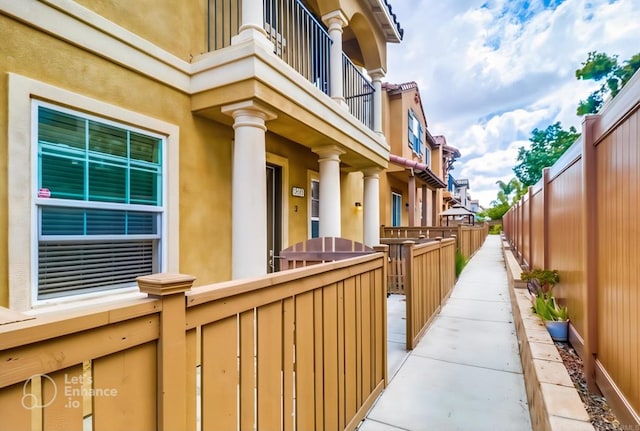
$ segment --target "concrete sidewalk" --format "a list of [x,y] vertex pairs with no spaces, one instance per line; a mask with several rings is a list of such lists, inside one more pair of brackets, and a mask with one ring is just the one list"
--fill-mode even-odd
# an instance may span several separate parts
[[[376,402],[359,428],[360,431],[432,430],[437,431],[459,430],[464,431],[531,431],[531,425],[517,340],[513,322],[506,275],[499,236],[490,236],[464,269],[450,297],[414,351],[401,355],[396,351],[399,335],[395,333],[404,322],[398,325],[396,311],[389,318],[389,385]],[[397,310],[396,305],[390,306],[390,310]]]

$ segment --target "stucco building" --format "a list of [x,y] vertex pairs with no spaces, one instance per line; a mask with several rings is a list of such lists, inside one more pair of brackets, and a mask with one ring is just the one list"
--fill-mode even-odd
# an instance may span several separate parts
[[159,272],[178,272],[196,275],[198,284],[263,275],[277,269],[277,251],[313,236],[340,236],[377,245],[379,223],[379,173],[388,166],[389,147],[383,135],[381,85],[387,69],[386,44],[400,42],[403,32],[387,0],[229,0],[104,2],[100,0],[0,0],[1,107],[0,126],[0,198],[6,205],[0,205],[0,304],[18,310],[136,292],[135,276]]

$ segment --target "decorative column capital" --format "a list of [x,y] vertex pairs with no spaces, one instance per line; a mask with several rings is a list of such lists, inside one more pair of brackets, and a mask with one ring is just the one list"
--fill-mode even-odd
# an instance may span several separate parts
[[334,30],[342,32],[344,27],[348,24],[348,20],[344,14],[341,10],[336,10],[322,16],[322,20],[328,28],[329,33]]
[[379,179],[379,175],[382,170],[382,168],[378,167],[370,167],[362,170],[363,174],[363,179],[367,180],[368,179]]
[[386,76],[386,71],[382,68],[375,68],[377,69],[367,70],[367,74],[369,75],[373,82],[380,81],[381,83],[382,79]]
[[319,162],[332,160],[340,162],[339,156],[346,153],[339,146],[335,145],[326,145],[312,148],[312,151],[320,156]]
[[224,106],[221,108],[221,112],[231,116],[234,118],[234,128],[245,126],[261,128],[266,131],[265,122],[276,119],[277,118],[277,114],[266,106],[254,100],[247,100]]

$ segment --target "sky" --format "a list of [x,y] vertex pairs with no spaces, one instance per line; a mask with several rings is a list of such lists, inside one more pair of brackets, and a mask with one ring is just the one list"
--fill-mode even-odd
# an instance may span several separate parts
[[591,81],[577,81],[575,72],[587,58],[589,51],[605,52],[610,55],[617,54],[620,63],[640,51],[640,0],[389,0],[404,31],[402,43],[388,45],[387,74],[384,80],[396,84],[413,81],[418,83],[429,130],[432,135],[445,135],[448,144],[459,149],[463,156],[455,163],[453,174],[457,179],[469,178],[471,197],[487,208],[498,193],[497,180],[508,181],[515,176],[512,169],[517,163],[518,147],[528,147],[532,129],[543,129],[559,120],[566,130],[572,125],[581,131],[582,119],[576,115],[577,104],[600,85]]

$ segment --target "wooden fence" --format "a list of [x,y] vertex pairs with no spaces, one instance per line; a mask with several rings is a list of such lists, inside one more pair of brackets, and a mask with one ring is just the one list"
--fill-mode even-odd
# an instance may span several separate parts
[[380,231],[381,243],[388,244],[388,239],[404,239],[416,241],[422,239],[451,238],[456,238],[456,247],[467,260],[481,247],[488,234],[489,227],[488,222],[473,226],[469,225],[445,226],[415,226],[411,227],[401,226],[397,226],[391,227],[382,225]]
[[620,93],[597,115],[587,117],[583,123],[582,136],[552,167],[544,170],[542,179],[503,217],[503,229],[524,267],[556,269],[560,272],[560,281],[554,292],[568,307],[571,320],[570,341],[583,357],[588,381],[593,388],[597,386],[605,395],[623,423],[640,427],[640,248],[640,110],[640,75],[636,74]]
[[406,269],[407,263],[406,254],[403,254],[403,245],[405,242],[412,243],[424,243],[437,241],[436,239],[418,238],[407,239],[403,238],[382,238],[381,243],[388,246],[389,258],[388,277],[387,290],[388,294],[405,294],[405,289],[409,282]]
[[431,321],[439,311],[442,304],[449,295],[455,284],[455,240],[452,238],[443,240],[419,244],[409,241],[402,244],[402,251],[403,259],[406,263],[406,277],[409,281],[405,288],[406,298],[406,348],[411,351],[418,343],[424,334]]
[[354,430],[386,383],[386,253],[374,253],[365,256],[281,272],[257,279],[222,283],[191,289],[193,277],[163,274],[140,278],[140,289],[150,297],[72,313],[41,315],[34,319],[0,326],[0,430],[83,430],[129,430],[133,429],[204,430],[258,429],[263,430]]

